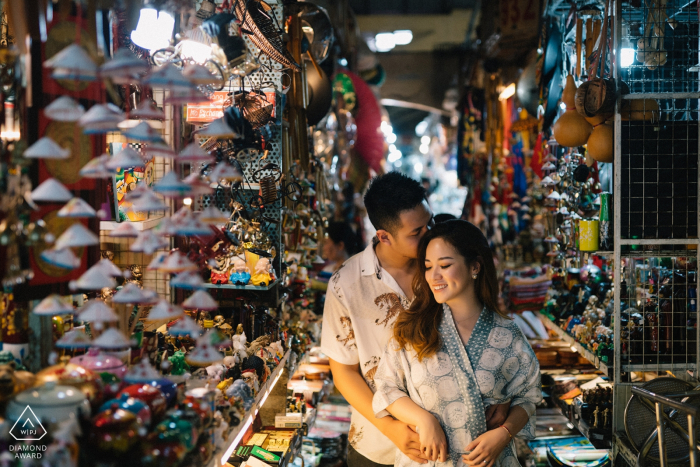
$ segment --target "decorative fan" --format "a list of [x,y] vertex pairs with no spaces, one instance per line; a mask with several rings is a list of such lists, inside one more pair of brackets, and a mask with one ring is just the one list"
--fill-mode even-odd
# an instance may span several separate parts
[[298,71],[301,69],[283,43],[280,30],[276,26],[276,22],[272,15],[271,8],[264,2],[260,0],[235,0],[235,13],[241,23],[242,32],[249,34],[251,41],[267,56],[288,68]]
[[270,121],[274,107],[272,103],[267,100],[265,94],[252,91],[243,91],[238,93],[234,96],[235,104],[241,111],[243,116],[251,125],[255,131],[265,125]]

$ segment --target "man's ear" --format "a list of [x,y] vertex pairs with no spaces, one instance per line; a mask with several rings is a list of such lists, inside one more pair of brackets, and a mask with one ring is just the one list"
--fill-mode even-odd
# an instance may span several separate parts
[[385,230],[381,229],[376,231],[376,235],[380,243],[384,243],[388,246],[392,246],[393,238],[389,232]]

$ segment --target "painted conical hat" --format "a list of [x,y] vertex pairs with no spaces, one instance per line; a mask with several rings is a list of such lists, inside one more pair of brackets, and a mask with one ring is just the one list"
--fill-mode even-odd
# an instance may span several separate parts
[[105,274],[103,271],[93,271],[90,273],[85,273],[76,281],[71,281],[69,284],[69,288],[74,291],[77,290],[100,290],[104,288],[112,288],[116,287],[116,282],[114,278]]
[[27,158],[38,159],[66,159],[70,157],[71,150],[63,148],[50,138],[45,136],[41,138],[32,145],[26,150],[24,151],[23,156]]
[[99,238],[91,231],[80,222],[76,222],[66,229],[56,241],[55,248],[75,247],[99,245]]
[[105,163],[109,160],[110,156],[108,154],[104,154],[100,156],[89,161],[80,171],[80,176],[87,178],[111,178],[115,174],[110,170],[105,167]]
[[200,275],[196,272],[192,271],[184,272],[177,275],[171,279],[170,283],[171,287],[177,288],[192,289],[201,289],[205,287],[205,284]]
[[196,347],[186,354],[186,361],[189,365],[196,366],[207,366],[222,361],[225,356],[203,337],[197,339]]
[[126,48],[120,48],[114,55],[112,59],[104,63],[99,69],[99,74],[101,78],[106,78],[110,79],[116,84],[129,84],[134,81],[134,77],[147,72],[149,67],[147,62],[135,56],[133,52]]
[[102,349],[125,349],[131,346],[130,340],[120,331],[114,328],[109,328],[103,332],[100,336],[93,340],[93,346]]
[[214,161],[214,157],[212,156],[202,149],[198,143],[194,142],[186,146],[179,154],[177,158],[177,162],[205,163]]
[[140,154],[132,148],[127,146],[110,158],[105,164],[106,169],[117,170],[121,168],[141,167],[145,167],[145,164]]
[[201,333],[202,329],[193,319],[186,315],[181,317],[178,321],[168,328],[168,333],[172,335],[179,336],[184,336],[186,335],[196,339]]
[[208,85],[221,84],[221,78],[214,75],[205,67],[203,65],[195,64],[191,64],[185,66],[182,72],[182,75],[193,84],[198,85]]
[[239,136],[224,120],[223,118],[219,118],[210,123],[207,127],[197,133],[198,136],[206,137],[219,138],[223,138],[227,139],[232,138],[238,138]]
[[139,286],[132,282],[127,282],[112,298],[113,303],[124,303],[141,304],[153,302],[153,299],[155,292],[147,289],[141,289]]
[[163,142],[155,142],[148,145],[144,151],[148,154],[152,154],[158,157],[166,158],[171,159],[176,157],[177,153],[169,146]]
[[191,196],[206,195],[214,193],[214,188],[207,182],[201,178],[197,172],[193,172],[182,180],[184,182],[191,186],[192,190],[190,194]]
[[48,118],[55,121],[70,122],[77,121],[85,112],[85,108],[76,101],[68,96],[61,96],[56,99],[44,109],[44,115]]
[[187,90],[195,88],[181,73],[173,63],[167,63],[162,66],[154,69],[142,80],[144,84],[155,87],[168,89],[172,91],[175,90]]
[[50,316],[73,313],[74,309],[72,305],[64,300],[57,294],[51,294],[42,300],[32,311],[35,314],[45,316]]
[[218,308],[218,303],[206,292],[201,290],[197,290],[193,295],[186,299],[182,304],[183,308],[189,309],[206,310],[214,310]]
[[164,111],[156,107],[151,99],[145,99],[137,105],[137,107],[129,112],[129,118],[133,119],[152,120],[165,120],[165,115]]
[[190,192],[192,187],[180,180],[178,176],[174,171],[171,171],[166,174],[153,186],[153,190],[158,193],[160,193],[165,196],[181,196]]
[[168,241],[162,238],[150,230],[145,230],[140,232],[137,238],[130,247],[130,251],[138,252],[142,252],[146,254],[153,254],[156,250],[168,247]]
[[155,142],[161,140],[161,135],[160,131],[153,129],[147,122],[143,121],[134,126],[134,127],[122,130],[122,134],[129,139],[146,142]]
[[78,197],[74,197],[62,208],[58,211],[57,215],[58,217],[77,218],[87,218],[96,217],[96,211],[84,200]]
[[219,208],[212,204],[199,213],[199,220],[206,223],[211,224],[219,224],[224,223],[228,221],[230,217],[230,213],[226,213],[222,212]]
[[58,249],[46,249],[40,254],[41,259],[52,265],[65,269],[74,269],[79,267],[81,263],[80,259],[76,256],[70,248],[62,248]]
[[131,366],[128,372],[124,376],[124,381],[129,384],[144,383],[149,383],[153,381],[161,379],[162,377],[161,373],[154,368],[150,363],[147,358],[143,358],[136,364]]
[[56,347],[70,349],[87,348],[92,345],[92,341],[82,329],[73,329],[66,332],[55,344]]
[[94,299],[86,302],[78,311],[78,319],[82,321],[91,322],[117,322],[119,318],[112,308],[100,300]]
[[166,299],[161,299],[149,312],[147,317],[144,319],[147,321],[171,321],[184,315],[184,310],[180,306],[169,303]]
[[209,225],[202,222],[195,218],[191,218],[179,223],[174,227],[175,235],[184,236],[190,236],[201,235],[205,236],[209,235],[213,235],[213,232]]
[[71,192],[62,184],[54,178],[48,178],[33,190],[30,195],[32,200],[36,202],[54,202],[58,203],[63,202],[68,202],[73,196]]
[[167,210],[168,206],[161,201],[153,192],[149,190],[149,193],[144,194],[133,202],[131,209],[136,212],[143,212],[160,211]]
[[174,251],[164,260],[159,269],[164,272],[174,273],[186,271],[191,270],[197,270],[198,268],[193,262],[188,259],[185,255],[178,251]]
[[208,177],[211,182],[217,183],[221,180],[230,181],[242,181],[242,174],[238,169],[227,163],[220,162],[216,166],[210,173]]
[[53,69],[52,77],[55,79],[76,80],[83,80],[87,81],[96,79],[97,71],[97,65],[83,48],[74,42],[49,59],[44,62],[44,67]]
[[78,120],[78,124],[83,127],[85,133],[105,133],[119,130],[118,124],[125,120],[125,115],[119,108],[112,104],[95,104]]
[[106,258],[102,258],[101,260],[96,263],[93,267],[97,267],[109,275],[115,277],[119,277],[123,275],[122,271],[110,260]]
[[139,232],[134,226],[131,222],[121,222],[115,229],[111,231],[106,235],[117,238],[124,237],[135,238],[138,236]]

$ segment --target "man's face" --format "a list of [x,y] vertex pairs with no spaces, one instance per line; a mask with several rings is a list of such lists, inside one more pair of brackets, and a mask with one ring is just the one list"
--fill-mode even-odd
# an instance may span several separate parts
[[401,212],[400,217],[400,225],[394,235],[388,234],[391,240],[392,248],[399,254],[408,258],[415,259],[418,257],[418,244],[424,234],[434,225],[433,220],[433,215],[426,201],[424,201],[412,209]]

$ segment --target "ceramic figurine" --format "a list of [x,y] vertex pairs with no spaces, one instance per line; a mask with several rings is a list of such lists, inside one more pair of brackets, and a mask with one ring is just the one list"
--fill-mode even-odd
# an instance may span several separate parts
[[256,395],[260,389],[260,385],[257,374],[256,374],[255,370],[252,369],[242,370],[242,378],[249,387],[254,395]]
[[269,285],[272,281],[271,275],[272,267],[269,259],[261,256],[258,260],[255,266],[255,274],[253,274],[250,280],[253,285],[258,286],[265,286]]
[[[217,383],[221,380],[227,368],[224,364],[217,363],[206,367],[206,371],[209,378],[213,380]],[[230,358],[229,356],[224,358]]]
[[247,385],[246,382],[240,379],[233,382],[233,384],[226,389],[225,393],[227,397],[234,397],[240,400],[243,404],[244,409],[247,411],[252,407],[254,401],[254,397],[251,390],[250,386]]
[[222,414],[217,410],[214,415],[214,440],[216,448],[221,450],[226,448],[225,443],[227,439],[229,425],[224,419]]
[[168,357],[168,360],[172,365],[170,374],[174,375],[182,375],[190,370],[189,366],[185,360],[185,353],[181,350],[177,350],[172,356]]
[[239,325],[237,332],[237,334],[231,337],[232,342],[233,356],[239,359],[236,363],[241,363],[248,355],[246,349],[246,345],[247,341],[245,333],[243,331],[242,326]]
[[211,268],[211,277],[210,279],[212,284],[227,284],[229,281],[230,257],[226,256],[220,256],[215,258],[216,266]]
[[243,286],[247,285],[251,279],[250,269],[246,266],[246,262],[239,257],[234,257],[232,261],[233,267],[230,277],[230,282],[233,284]]

